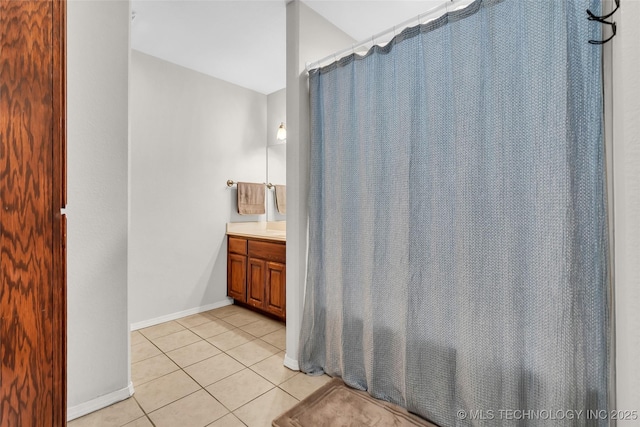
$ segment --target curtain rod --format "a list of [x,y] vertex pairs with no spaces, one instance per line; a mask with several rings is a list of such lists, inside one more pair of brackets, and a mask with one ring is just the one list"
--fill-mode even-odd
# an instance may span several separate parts
[[451,5],[458,3],[464,3],[465,7],[474,0],[445,0],[442,4],[438,5],[427,11],[377,34],[359,42],[354,44],[350,47],[327,56],[319,60],[311,62],[307,62],[305,66],[307,73],[312,69],[320,67],[324,63],[330,60],[336,61],[348,53],[355,53],[356,49],[369,44],[372,46],[376,45],[376,40],[380,39],[391,34],[395,37],[396,32],[400,32],[405,28],[412,24],[419,25],[438,17],[429,18],[425,21],[429,16],[444,9],[448,12]]

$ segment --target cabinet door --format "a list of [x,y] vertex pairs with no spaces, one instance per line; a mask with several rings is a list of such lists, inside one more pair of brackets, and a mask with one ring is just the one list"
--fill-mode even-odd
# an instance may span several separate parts
[[286,315],[286,271],[285,264],[273,262],[266,262],[266,278],[265,301],[265,309],[269,312],[284,319]]
[[264,308],[265,282],[265,265],[267,263],[263,260],[249,257],[247,275],[247,303],[258,308]]
[[227,285],[228,287],[228,296],[242,302],[246,302],[246,284],[247,262],[247,257],[243,255],[228,253],[228,273],[227,277],[228,281]]

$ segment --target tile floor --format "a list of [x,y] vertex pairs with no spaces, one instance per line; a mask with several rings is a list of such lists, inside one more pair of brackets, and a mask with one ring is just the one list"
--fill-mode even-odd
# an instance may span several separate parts
[[285,324],[237,306],[232,305],[132,332],[131,339],[132,376],[135,392],[133,397],[67,423],[67,427],[122,427],[174,426],[185,427],[234,427],[238,426],[269,427],[274,418],[330,380],[328,376],[314,377],[290,370],[283,366],[285,343]]

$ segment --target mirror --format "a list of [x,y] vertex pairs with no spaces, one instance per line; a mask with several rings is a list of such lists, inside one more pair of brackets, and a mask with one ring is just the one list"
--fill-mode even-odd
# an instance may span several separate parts
[[[279,141],[276,137],[279,125],[284,122],[286,125],[286,89],[282,89],[267,96],[267,145],[266,149],[267,165],[266,182],[276,185],[286,185],[286,141]],[[286,214],[279,213],[276,208],[275,197],[275,187],[267,191],[267,221],[281,221],[286,220]]]

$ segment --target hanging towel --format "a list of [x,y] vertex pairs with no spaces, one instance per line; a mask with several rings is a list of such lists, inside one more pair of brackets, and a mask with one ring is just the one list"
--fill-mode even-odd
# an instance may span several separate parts
[[286,186],[284,185],[275,185],[275,189],[276,205],[277,209],[280,214],[286,214]]
[[237,182],[237,197],[238,213],[242,215],[256,215],[265,214],[265,184]]

